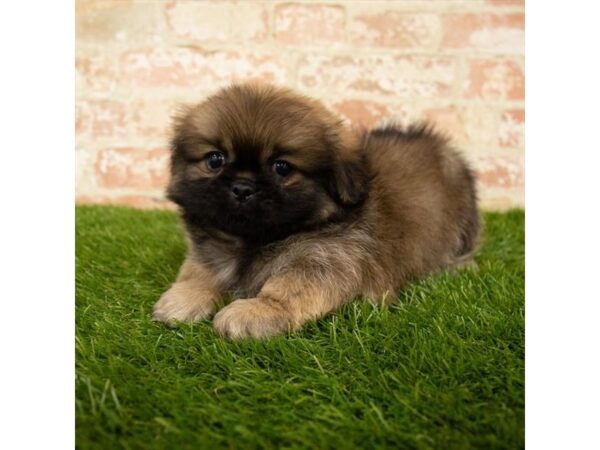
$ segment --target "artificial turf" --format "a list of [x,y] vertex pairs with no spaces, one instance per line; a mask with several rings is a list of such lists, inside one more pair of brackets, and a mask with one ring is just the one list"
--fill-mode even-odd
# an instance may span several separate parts
[[516,448],[524,447],[524,212],[485,213],[485,242],[476,257],[480,269],[437,275],[405,287],[392,307],[378,307],[366,301],[350,303],[341,310],[294,333],[261,341],[229,342],[215,335],[209,320],[172,330],[150,320],[151,306],[174,279],[185,254],[185,243],[177,215],[171,212],[95,206],[76,208],[76,442],[77,448],[117,449],[320,448],[429,448],[433,449]]

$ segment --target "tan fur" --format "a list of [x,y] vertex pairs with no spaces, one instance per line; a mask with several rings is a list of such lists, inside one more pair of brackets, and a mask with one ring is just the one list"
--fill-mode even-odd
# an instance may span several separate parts
[[203,265],[196,262],[193,258],[188,256],[181,268],[176,282],[165,292],[154,306],[153,313],[153,318],[173,326],[178,322],[191,322],[205,319],[214,313],[220,295],[218,286],[215,282],[215,276]]
[[[445,139],[427,129],[367,133],[359,137],[344,126],[319,103],[283,89],[254,86],[221,91],[200,105],[187,110],[175,122],[175,141],[181,145],[174,153],[170,193],[180,194],[182,179],[219,176],[209,172],[199,163],[184,164],[176,152],[185,152],[193,157],[200,157],[210,150],[209,139],[219,140],[235,162],[237,149],[232,148],[235,136],[250,136],[259,148],[261,161],[266,161],[277,146],[283,146],[291,153],[285,158],[301,169],[280,184],[282,190],[300,186],[318,193],[321,205],[301,225],[305,228],[282,239],[249,249],[245,240],[221,230],[186,222],[191,250],[176,282],[155,305],[154,318],[170,323],[177,321],[189,322],[205,318],[214,312],[219,298],[227,293],[239,298],[220,310],[214,318],[214,328],[221,334],[231,339],[258,338],[298,329],[307,321],[319,318],[359,295],[385,302],[393,298],[395,292],[409,281],[443,269],[469,265],[476,247],[479,229],[472,175],[461,157],[450,147]],[[327,151],[334,154],[332,178],[339,196],[337,201],[312,178],[302,173],[327,165]],[[250,96],[266,99],[260,109],[251,111]],[[244,178],[254,176],[245,172]]]

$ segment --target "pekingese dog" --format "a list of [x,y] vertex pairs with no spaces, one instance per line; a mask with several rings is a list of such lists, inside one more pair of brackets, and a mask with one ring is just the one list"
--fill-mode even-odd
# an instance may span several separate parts
[[260,338],[300,328],[306,322],[323,316],[359,295],[386,302],[407,282],[444,269],[469,264],[478,241],[479,225],[473,174],[463,159],[450,147],[446,139],[422,125],[404,129],[392,126],[359,133],[350,129],[320,103],[286,89],[259,85],[235,85],[186,110],[175,119],[168,197],[179,205],[188,238],[188,254],[176,281],[154,305],[153,318],[171,324],[201,320],[210,317],[227,297],[237,298],[215,314],[214,329],[229,339]]

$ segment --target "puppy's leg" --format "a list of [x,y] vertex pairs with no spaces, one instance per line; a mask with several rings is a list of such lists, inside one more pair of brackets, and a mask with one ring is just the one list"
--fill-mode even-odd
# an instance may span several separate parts
[[337,273],[321,271],[314,271],[292,270],[268,280],[255,298],[237,300],[224,308],[215,316],[214,325],[217,332],[229,339],[260,338],[300,328],[307,321],[318,318],[335,309],[359,293],[356,284],[341,271]]
[[216,302],[219,297],[219,291],[215,281],[215,276],[204,266],[188,256],[181,268],[177,280],[161,297],[153,307],[153,319],[164,322],[171,326],[179,322],[193,322],[206,318],[212,314],[216,308]]

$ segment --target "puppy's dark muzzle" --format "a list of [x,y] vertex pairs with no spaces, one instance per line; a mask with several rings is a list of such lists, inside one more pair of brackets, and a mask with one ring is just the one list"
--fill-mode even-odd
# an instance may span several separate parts
[[255,194],[256,190],[254,184],[248,181],[235,181],[231,186],[231,193],[234,199],[240,203],[244,203],[251,199]]

